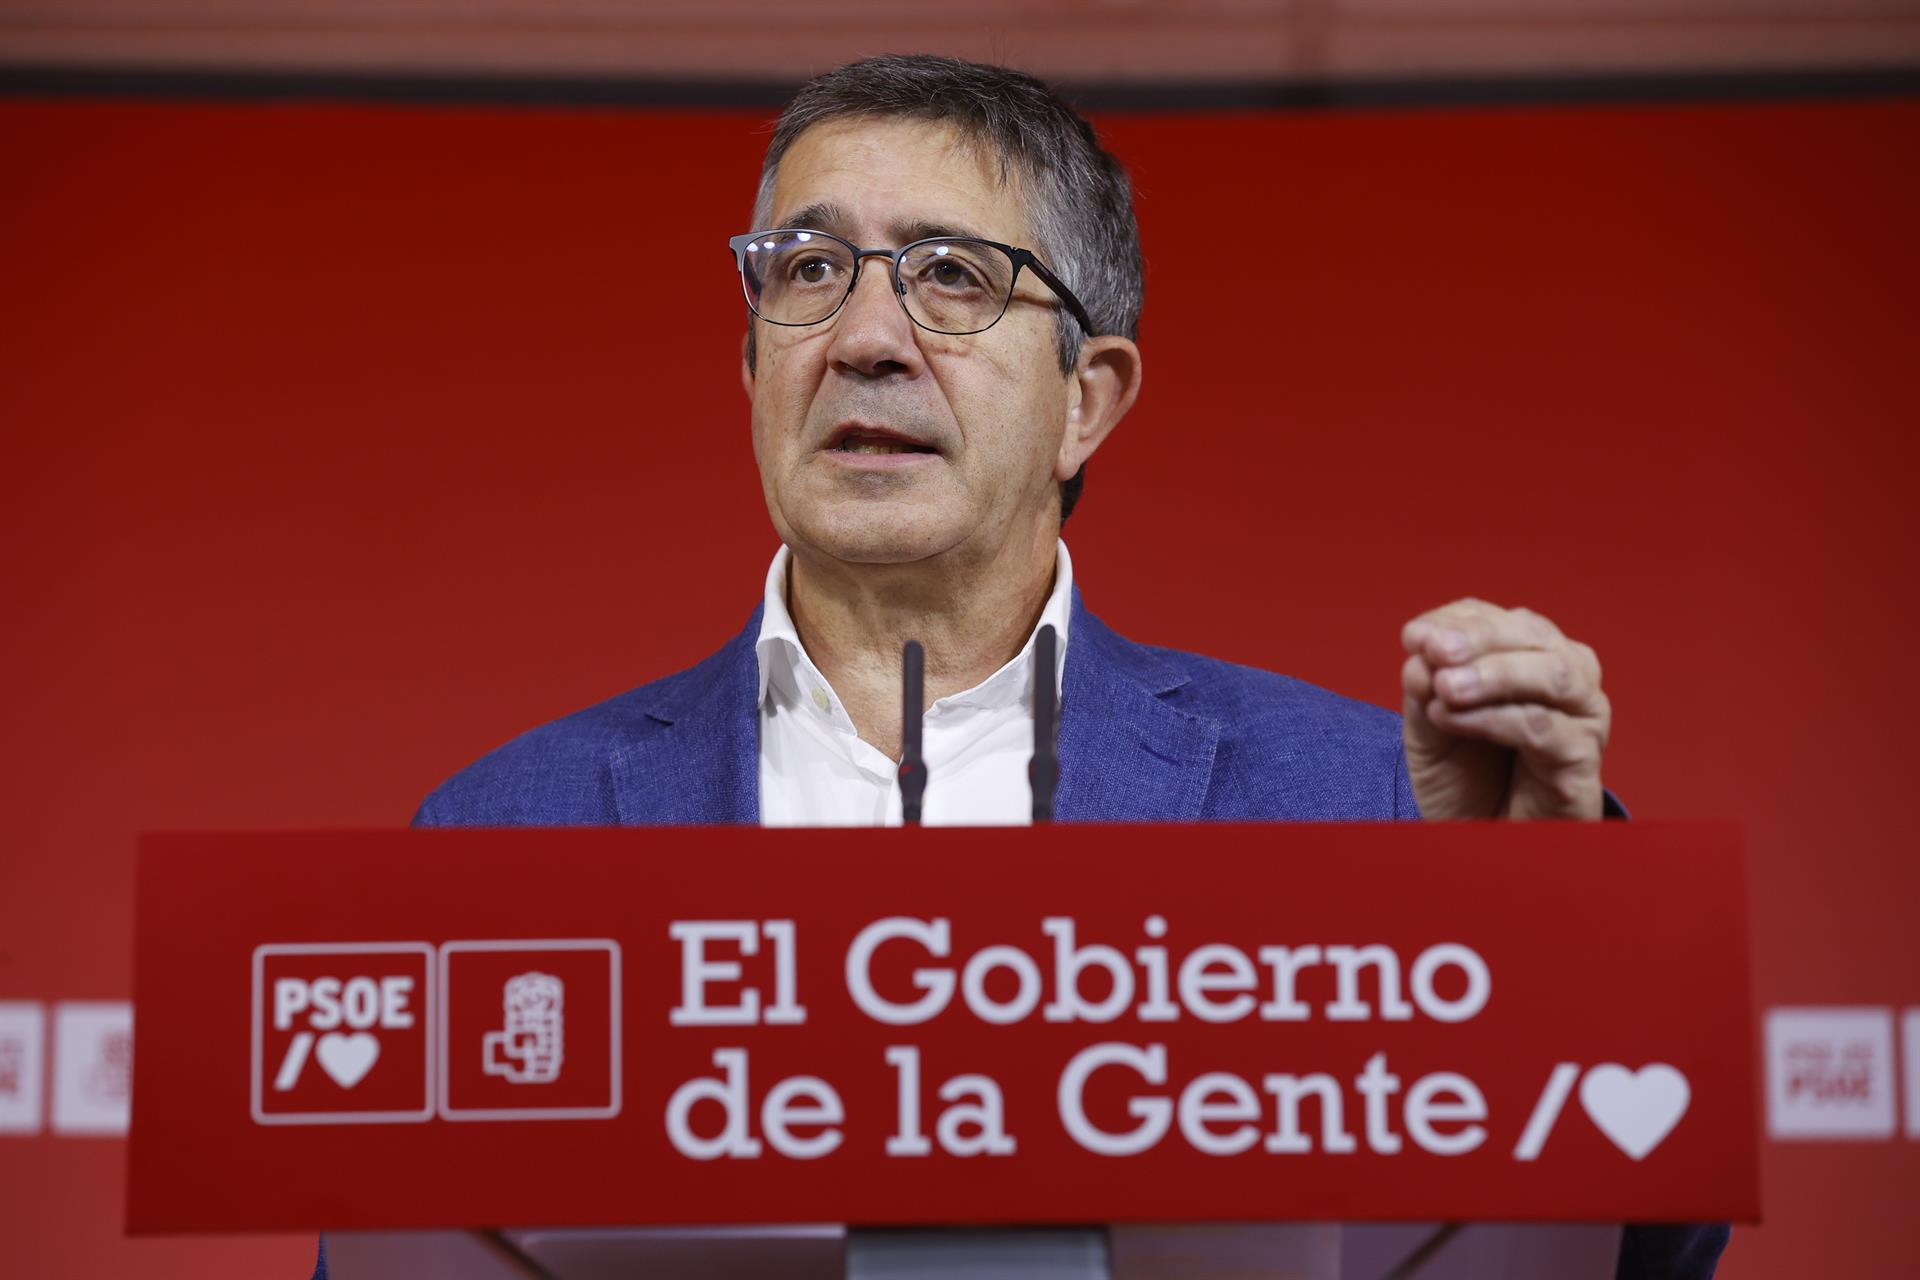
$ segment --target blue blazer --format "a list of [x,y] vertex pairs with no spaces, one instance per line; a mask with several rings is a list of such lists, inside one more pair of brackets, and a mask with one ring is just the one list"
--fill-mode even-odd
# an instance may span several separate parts
[[[1385,820],[1419,818],[1404,757],[1399,716],[1284,676],[1183,652],[1132,643],[1088,612],[1074,589],[1060,709],[1055,817],[1060,821]],[[758,608],[741,631],[713,656],[692,667],[526,733],[462,770],[426,797],[415,825],[521,826],[758,823]],[[1728,1237],[1726,1227],[1628,1227],[1617,1274],[1620,1280],[1709,1280]]]
[[[1342,820],[1417,818],[1396,715],[1284,676],[1124,639],[1087,610],[1073,591],[1059,723],[1056,819],[1063,821]],[[601,825],[758,823],[758,608],[743,630],[714,655],[692,667],[531,731],[486,755],[436,789],[419,809],[418,825]]]

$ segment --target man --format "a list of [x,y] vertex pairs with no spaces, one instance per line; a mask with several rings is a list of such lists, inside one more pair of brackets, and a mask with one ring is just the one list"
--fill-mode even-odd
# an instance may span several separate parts
[[[1051,679],[1059,690],[1059,820],[1599,818],[1607,804],[1600,771],[1611,715],[1594,652],[1534,613],[1462,599],[1405,625],[1402,718],[1283,677],[1127,641],[1082,604],[1061,529],[1083,487],[1087,463],[1130,408],[1141,386],[1141,260],[1127,177],[1084,122],[1039,82],[1018,73],[933,57],[886,57],[847,66],[807,84],[783,115],[767,151],[752,232],[732,241],[750,310],[740,366],[765,501],[782,543],[747,628],[704,663],[519,737],[440,786],[420,808],[421,825],[708,823],[872,825],[900,821],[901,650],[909,638],[925,646],[927,823],[1014,823],[1026,820],[1033,682]],[[1710,1276],[1726,1233],[1679,1228],[1629,1232],[1621,1274]],[[1035,670],[1034,636],[1049,623],[1065,641],[1053,671]]]

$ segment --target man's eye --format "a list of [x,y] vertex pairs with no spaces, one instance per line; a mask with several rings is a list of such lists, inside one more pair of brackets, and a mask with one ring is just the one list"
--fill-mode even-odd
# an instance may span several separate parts
[[795,282],[810,285],[817,285],[831,282],[835,272],[835,264],[828,259],[817,257],[798,259],[790,270],[790,275]]
[[931,264],[926,274],[931,283],[947,289],[965,289],[977,287],[979,282],[976,276],[962,263],[946,257]]

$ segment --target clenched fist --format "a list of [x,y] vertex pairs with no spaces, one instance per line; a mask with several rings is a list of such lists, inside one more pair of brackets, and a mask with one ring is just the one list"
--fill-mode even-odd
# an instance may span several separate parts
[[1411,780],[1422,815],[1429,819],[1492,818],[1599,818],[1603,807],[1601,764],[1610,729],[1611,707],[1601,688],[1601,668],[1593,648],[1565,636],[1552,621],[1527,609],[1506,609],[1469,597],[1413,618],[1403,629],[1404,742]]

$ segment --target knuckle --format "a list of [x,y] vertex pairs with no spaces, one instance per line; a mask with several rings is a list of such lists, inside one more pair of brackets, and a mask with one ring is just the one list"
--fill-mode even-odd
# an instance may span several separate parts
[[1598,787],[1598,778],[1596,772],[1585,766],[1575,766],[1555,771],[1550,786],[1557,799],[1569,808],[1576,807],[1588,798]]
[[1596,686],[1602,681],[1602,665],[1596,650],[1592,646],[1582,642],[1574,641],[1574,648],[1587,670],[1591,679]]
[[1550,662],[1548,674],[1549,689],[1556,699],[1566,700],[1574,693],[1576,682],[1576,674],[1571,664],[1563,657],[1557,657]]
[[1523,607],[1514,610],[1513,614],[1520,626],[1521,633],[1530,643],[1544,647],[1559,638],[1558,630],[1551,620],[1529,608]]
[[1525,708],[1522,719],[1523,736],[1528,746],[1537,752],[1545,752],[1553,745],[1555,725],[1555,719],[1552,713],[1545,707],[1535,705]]

